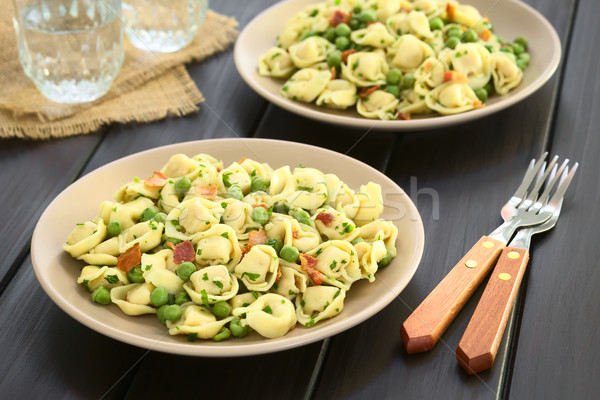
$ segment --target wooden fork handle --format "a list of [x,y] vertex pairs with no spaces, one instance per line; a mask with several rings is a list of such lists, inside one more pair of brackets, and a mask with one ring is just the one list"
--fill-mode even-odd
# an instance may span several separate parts
[[440,337],[470,297],[480,284],[496,262],[505,244],[487,236],[483,236],[466,254],[404,322],[400,333],[406,349],[409,354],[427,351],[432,349]]
[[476,373],[490,368],[494,362],[504,331],[510,313],[514,304],[519,287],[529,259],[529,252],[524,249],[507,247],[502,252],[498,262],[492,273],[484,292],[468,325],[458,346],[456,353],[459,364],[470,374]]

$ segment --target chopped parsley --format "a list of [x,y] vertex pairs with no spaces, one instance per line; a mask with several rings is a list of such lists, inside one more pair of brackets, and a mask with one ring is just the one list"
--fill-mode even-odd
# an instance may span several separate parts
[[308,321],[305,325],[305,326],[310,327],[314,326],[315,322],[314,318],[310,318],[312,319]]
[[198,249],[197,251],[197,255],[202,255],[202,249]]
[[255,298],[256,299],[258,299],[259,295],[256,291],[253,291],[251,292],[252,294]]
[[342,233],[350,233],[354,230],[354,226],[351,223],[345,222],[343,223],[342,224],[343,228]]
[[289,290],[288,295],[293,296],[297,294],[297,293],[291,290]]
[[208,295],[205,289],[202,289],[201,294],[201,299],[203,304],[207,307],[209,307],[209,304]]
[[198,335],[197,331],[192,333],[188,334],[187,341],[190,342],[194,342]]
[[228,172],[223,174],[222,178],[224,186],[228,188],[231,187],[230,176],[234,173],[230,172]]
[[220,236],[225,237],[223,238],[229,239],[228,232],[225,232],[220,235]]
[[335,269],[337,265],[337,261],[335,259],[330,265],[330,269],[333,270]]
[[115,275],[107,275],[103,278],[110,284],[116,284],[118,281],[119,283],[119,278]]
[[83,281],[83,285],[84,285],[86,291],[91,292],[91,290],[89,286],[89,281],[88,279],[84,279]]
[[297,189],[301,191],[313,192],[313,188],[311,187],[302,186],[298,186]]
[[205,281],[209,280],[207,273],[204,273],[202,279]]
[[266,306],[261,310],[264,312],[270,314],[272,314],[272,310],[270,306],[268,305]]
[[222,282],[221,282],[217,280],[214,280],[212,281],[213,283],[214,284],[222,290],[223,289],[223,285]]
[[151,269],[153,265],[151,264],[149,264],[145,266],[145,270],[147,271]]
[[257,273],[243,272],[240,278],[242,278],[245,276],[247,276],[249,280],[254,281],[260,277],[261,275]]

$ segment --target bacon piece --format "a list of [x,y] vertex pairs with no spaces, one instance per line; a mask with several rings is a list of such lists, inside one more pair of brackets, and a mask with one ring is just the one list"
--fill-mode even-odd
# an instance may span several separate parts
[[242,256],[240,260],[246,255],[254,245],[258,245],[265,244],[268,238],[264,230],[260,229],[260,230],[250,232],[248,239],[248,244],[242,248]]
[[282,272],[281,265],[278,266],[277,275],[275,281],[277,282],[281,279],[282,275]]
[[347,60],[348,56],[352,54],[357,52],[357,50],[355,49],[350,49],[343,51],[341,57],[343,62],[346,63],[347,63]]
[[330,25],[334,27],[342,23],[344,23],[348,24],[352,16],[351,12],[347,14],[337,9],[329,20]]
[[318,259],[308,255],[304,254],[300,254],[299,258],[300,258],[302,270],[306,271],[310,278],[316,285],[321,285],[322,281],[321,273],[314,268],[318,263]]
[[322,222],[325,226],[329,227],[334,219],[335,218],[332,214],[324,212],[319,212],[321,213],[317,214],[316,219]]
[[117,268],[123,271],[127,272],[129,271],[141,263],[141,253],[140,246],[137,241],[135,244],[123,253],[118,256],[117,261]]
[[337,76],[337,72],[335,67],[331,67],[331,80],[335,80]]
[[295,239],[297,239],[299,236],[298,232],[295,230],[293,230],[292,233],[292,237]]
[[410,114],[406,113],[402,113],[400,111],[397,115],[397,119],[408,120],[410,120],[411,119]]
[[187,240],[183,242],[178,244],[174,248],[174,257],[173,261],[177,264],[181,264],[181,263],[186,261],[190,262],[194,261],[195,257],[195,253],[194,248],[191,241]]
[[260,230],[253,231],[249,233],[248,244],[251,246],[265,244],[268,239],[268,238],[264,230],[260,229]]
[[267,210],[268,210],[268,206],[264,203],[259,203],[261,204],[256,204],[252,205],[252,209],[253,208],[261,207],[266,209]]
[[144,180],[144,184],[145,186],[154,187],[160,187],[164,186],[167,182],[167,177],[159,171],[153,171],[153,175],[151,177]]
[[444,74],[444,82],[453,81],[459,82],[460,83],[468,83],[468,79],[462,74],[456,71],[446,71]]
[[454,19],[455,7],[454,5],[449,2],[448,2],[446,6],[447,19],[452,20]]
[[375,91],[380,88],[380,85],[376,85],[374,86],[366,87],[362,88],[358,95],[361,98],[365,98],[367,97]]
[[206,199],[211,200],[214,198],[217,193],[218,189],[218,185],[216,183],[215,185],[205,186],[198,185],[194,185],[194,192],[196,197],[201,197]]

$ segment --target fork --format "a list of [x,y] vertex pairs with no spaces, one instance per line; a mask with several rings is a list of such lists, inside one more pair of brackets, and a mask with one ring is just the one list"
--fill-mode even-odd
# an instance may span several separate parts
[[[431,350],[461,309],[493,267],[515,231],[518,227],[530,226],[543,223],[551,217],[556,210],[568,186],[568,181],[562,182],[551,198],[549,193],[556,185],[557,179],[568,165],[568,160],[565,160],[554,176],[549,177],[550,172],[555,166],[559,156],[554,157],[546,166],[545,159],[548,153],[544,153],[540,159],[531,161],[522,181],[517,190],[501,210],[501,215],[505,222],[488,236],[484,236],[476,243],[404,322],[400,331],[403,342],[409,354]],[[539,191],[544,183],[547,183],[544,190],[540,196]]]
[[[504,332],[509,315],[513,307],[520,284],[528,263],[531,237],[535,234],[550,230],[555,226],[559,216],[562,204],[562,199],[552,217],[544,223],[520,230],[514,238],[502,252],[469,323],[457,348],[456,355],[459,363],[470,375],[490,368],[493,364]],[[578,166],[577,162],[569,173],[566,168],[561,177],[561,184],[569,184]],[[553,169],[553,174],[557,171]]]

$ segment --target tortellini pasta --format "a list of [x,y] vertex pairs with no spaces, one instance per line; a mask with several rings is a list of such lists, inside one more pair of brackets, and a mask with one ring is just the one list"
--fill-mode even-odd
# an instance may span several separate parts
[[[495,93],[502,95],[507,94],[521,83],[523,71],[530,61],[526,39],[518,36],[512,44],[497,36],[491,22],[474,7],[451,0],[327,0],[306,7],[291,18],[277,37],[277,47],[268,48],[258,59],[258,71],[261,76],[288,79],[280,88],[280,95],[292,100],[310,103],[336,110],[355,110],[355,115],[371,119],[394,120],[409,120],[414,115],[451,115],[484,107],[488,98]],[[281,191],[280,183],[286,171],[278,171],[275,177],[277,193]],[[454,82],[457,76],[461,76],[465,82]],[[133,189],[126,192],[133,196]]]
[[[276,169],[261,161],[245,158],[227,165],[207,154],[188,155],[176,154],[159,170],[153,170],[146,179],[135,178],[115,192],[115,201],[102,201],[97,216],[88,221],[78,223],[66,239],[64,250],[85,264],[76,280],[97,304],[115,304],[124,314],[132,316],[155,314],[171,335],[187,335],[188,340],[203,339],[223,340],[229,336],[242,337],[250,332],[268,338],[277,338],[285,335],[299,324],[307,328],[342,312],[347,291],[359,280],[373,282],[380,265],[387,265],[396,254],[397,229],[392,222],[379,219],[383,209],[380,186],[370,181],[354,190],[336,175],[300,165],[294,169],[284,165]],[[322,15],[327,15],[329,8],[317,8]],[[130,191],[147,188],[134,197]],[[346,87],[350,82],[339,80]]]

